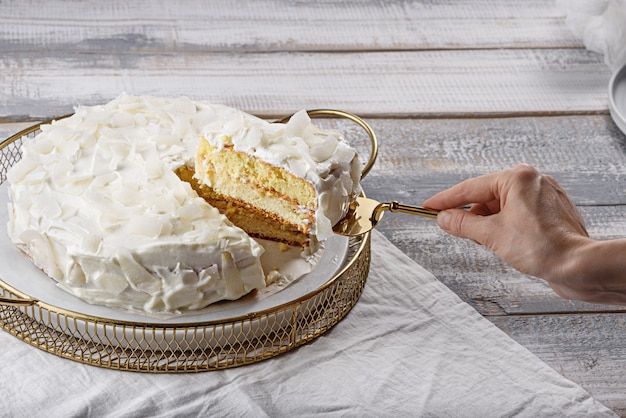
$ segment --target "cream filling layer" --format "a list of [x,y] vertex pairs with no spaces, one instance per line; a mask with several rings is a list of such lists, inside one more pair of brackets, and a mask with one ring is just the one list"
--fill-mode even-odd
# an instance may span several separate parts
[[244,177],[231,177],[217,169],[205,158],[197,158],[195,168],[195,176],[204,184],[208,185],[216,192],[240,202],[250,205],[278,218],[282,221],[296,226],[300,232],[309,233],[315,213],[316,208],[303,206],[289,200],[275,192],[265,189],[259,184]]
[[337,132],[320,129],[313,125],[306,111],[300,111],[291,117],[287,124],[270,123],[250,115],[241,113],[234,115],[226,125],[207,125],[203,131],[204,137],[209,144],[219,150],[230,146],[236,151],[248,154],[267,163],[285,170],[313,185],[317,197],[315,219],[310,232],[320,241],[333,235],[332,226],[345,216],[351,203],[361,191],[360,182],[361,169],[356,151]]

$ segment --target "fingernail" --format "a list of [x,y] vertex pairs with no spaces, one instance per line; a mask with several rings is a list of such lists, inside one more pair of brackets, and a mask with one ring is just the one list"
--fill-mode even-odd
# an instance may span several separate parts
[[437,217],[437,221],[439,225],[442,229],[447,230],[449,225],[450,219],[451,216],[449,212],[444,210],[444,211],[439,212],[438,216]]

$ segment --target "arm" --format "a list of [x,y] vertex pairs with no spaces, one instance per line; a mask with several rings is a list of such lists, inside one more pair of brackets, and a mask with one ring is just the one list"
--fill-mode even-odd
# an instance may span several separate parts
[[549,280],[550,285],[560,296],[570,299],[576,299],[591,302],[610,304],[626,305],[626,238],[606,241],[592,241],[573,254],[571,262],[564,265],[563,272]]
[[[426,200],[424,206],[442,211],[438,217],[438,223],[443,230],[454,235],[470,239],[493,250],[495,254],[519,271],[545,279],[557,294],[565,298],[603,303],[626,304],[626,240],[598,241],[589,238],[582,219],[575,206],[555,180],[526,165],[519,165],[511,169],[467,180]],[[469,210],[455,209],[467,205],[472,205]]]

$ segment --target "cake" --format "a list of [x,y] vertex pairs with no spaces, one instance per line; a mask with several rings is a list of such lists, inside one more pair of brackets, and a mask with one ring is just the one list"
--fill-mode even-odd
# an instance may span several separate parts
[[[259,260],[265,249],[255,237],[263,237],[308,247],[332,235],[332,224],[342,217],[359,190],[359,169],[356,153],[338,134],[315,128],[305,112],[299,112],[287,123],[271,123],[229,107],[179,98],[122,95],[110,102],[99,106],[78,106],[72,116],[42,126],[40,135],[23,143],[21,160],[9,170],[9,236],[16,246],[65,290],[90,303],[149,313],[195,311],[221,300],[234,300],[266,285],[266,275]],[[253,183],[255,175],[274,179]]]
[[[205,130],[197,148],[192,184],[199,194],[252,236],[280,241],[288,244],[304,246],[311,245],[332,235],[332,228],[347,212],[349,203],[357,196],[360,173],[355,151],[335,132],[321,130],[312,125],[306,112],[300,111],[291,118],[288,124],[271,124],[249,115],[241,113],[229,124],[214,130]],[[188,178],[188,174],[180,177]]]

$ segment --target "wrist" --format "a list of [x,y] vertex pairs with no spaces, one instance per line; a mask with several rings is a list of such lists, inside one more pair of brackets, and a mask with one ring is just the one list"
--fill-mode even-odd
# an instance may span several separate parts
[[555,269],[551,277],[546,278],[549,280],[570,280],[576,278],[588,277],[591,271],[593,271],[595,262],[592,254],[597,253],[600,242],[590,238],[581,236],[572,239],[567,248],[567,250],[563,251],[560,259],[558,262],[559,266]]
[[546,274],[543,277],[559,295],[568,299],[580,299],[576,292],[584,292],[588,289],[583,288],[595,269],[595,262],[594,254],[597,253],[600,242],[584,236],[575,236],[561,244],[559,251],[551,255],[551,266],[545,270]]
[[552,275],[546,278],[554,290],[560,295],[568,299],[576,299],[590,302],[626,305],[626,240],[622,239],[616,240],[598,241],[583,236],[576,240],[565,254],[560,264],[560,268],[556,269]]

